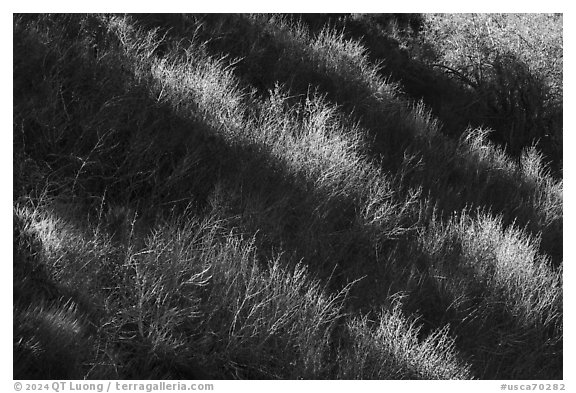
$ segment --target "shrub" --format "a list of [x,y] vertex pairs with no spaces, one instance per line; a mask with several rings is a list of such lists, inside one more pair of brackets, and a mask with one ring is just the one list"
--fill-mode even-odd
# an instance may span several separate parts
[[91,345],[88,338],[86,323],[77,312],[74,304],[70,302],[58,302],[54,303],[31,305],[24,309],[14,308],[13,332],[14,350],[14,378],[19,379],[81,379],[84,374],[83,366],[87,360]]
[[554,162],[555,167],[558,171],[562,155],[562,15],[534,14],[449,14],[449,15],[427,15],[422,36],[426,44],[434,48],[429,62],[441,67],[475,93],[475,100],[483,107],[478,114],[481,123],[496,130],[492,137],[506,147],[518,157],[523,149],[537,143],[548,159]]
[[420,328],[415,320],[407,319],[403,316],[399,304],[397,303],[388,311],[383,311],[378,317],[377,322],[369,321],[367,317],[353,319],[348,322],[348,326],[353,344],[351,349],[341,354],[340,362],[339,377],[347,379],[467,379],[471,377],[469,367],[456,354],[453,341],[450,337],[446,328],[435,331],[420,341]]

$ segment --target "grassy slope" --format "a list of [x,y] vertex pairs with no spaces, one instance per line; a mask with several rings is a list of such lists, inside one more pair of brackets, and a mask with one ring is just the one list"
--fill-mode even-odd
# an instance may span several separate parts
[[546,173],[537,149],[527,150],[520,161],[513,161],[480,130],[468,130],[458,141],[446,137],[422,104],[416,106],[380,73],[360,44],[331,29],[311,30],[277,16],[222,15],[160,18],[97,16],[16,17],[14,23],[14,315],[15,377],[174,378],[560,378],[562,371],[562,184]]

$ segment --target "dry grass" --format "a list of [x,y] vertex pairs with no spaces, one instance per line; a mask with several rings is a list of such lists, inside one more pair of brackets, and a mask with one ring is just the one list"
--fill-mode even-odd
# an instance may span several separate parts
[[[233,16],[229,26],[216,17],[189,17],[179,28],[186,39],[178,40],[163,29],[150,30],[136,17],[104,15],[15,16],[14,195],[14,341],[18,375],[39,378],[71,377],[78,378],[381,378],[436,379],[555,377],[561,376],[562,334],[562,183],[551,177],[537,148],[527,149],[518,163],[490,141],[482,129],[470,129],[458,141],[441,134],[440,125],[422,103],[414,104],[380,74],[361,44],[328,27],[315,33],[280,16]],[[238,38],[243,28],[253,40],[232,40],[245,57],[234,66],[238,52],[215,52],[231,49],[225,30]],[[242,62],[269,66],[258,87]],[[59,343],[53,368],[42,368],[52,341]],[[290,81],[281,64],[296,78]]]

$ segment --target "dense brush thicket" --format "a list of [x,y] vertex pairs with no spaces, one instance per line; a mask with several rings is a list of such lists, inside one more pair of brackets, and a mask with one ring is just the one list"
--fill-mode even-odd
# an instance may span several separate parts
[[317,379],[561,379],[563,342],[562,271],[562,17],[526,15],[138,15],[14,15],[13,203],[14,377],[28,379],[145,379],[297,378]]

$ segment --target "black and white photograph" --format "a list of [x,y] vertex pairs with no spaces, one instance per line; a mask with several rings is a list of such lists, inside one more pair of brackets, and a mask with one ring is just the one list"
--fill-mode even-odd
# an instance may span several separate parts
[[[563,13],[13,13],[12,175],[13,179],[12,358],[13,380],[62,381],[62,391],[96,391],[98,381],[154,380],[158,391],[180,390],[180,384],[205,381],[198,390],[210,390],[222,380],[510,380],[489,390],[564,390],[563,277]],[[533,389],[517,387],[533,380],[543,381]]]

